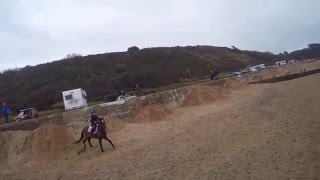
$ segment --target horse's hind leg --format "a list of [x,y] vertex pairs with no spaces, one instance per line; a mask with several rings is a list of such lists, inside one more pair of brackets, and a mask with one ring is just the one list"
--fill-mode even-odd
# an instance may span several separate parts
[[101,148],[101,151],[104,152],[102,145],[102,143],[101,139],[99,139],[99,143]]
[[89,139],[85,138],[84,138],[83,142],[84,146],[84,149],[86,149],[86,143],[85,142]]
[[108,141],[112,146],[114,149],[115,147],[111,140],[106,136],[103,138]]
[[91,143],[91,138],[88,138],[88,140],[90,147],[93,147]]

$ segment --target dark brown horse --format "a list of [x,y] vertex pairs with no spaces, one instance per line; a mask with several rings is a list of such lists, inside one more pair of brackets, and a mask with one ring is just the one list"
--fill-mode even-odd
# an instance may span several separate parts
[[102,145],[102,139],[104,139],[108,141],[112,146],[114,149],[115,147],[111,141],[107,136],[106,130],[106,126],[104,121],[103,118],[98,118],[98,124],[97,129],[95,134],[91,134],[88,130],[89,126],[84,127],[81,133],[81,138],[77,141],[74,143],[78,143],[82,140],[84,145],[84,149],[86,149],[86,141],[88,141],[91,148],[92,147],[93,147],[91,143],[91,138],[97,139],[99,140],[100,148],[101,146],[101,151],[104,152]]

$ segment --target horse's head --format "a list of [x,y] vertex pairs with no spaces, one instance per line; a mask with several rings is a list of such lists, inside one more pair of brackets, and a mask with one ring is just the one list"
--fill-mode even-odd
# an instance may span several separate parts
[[101,129],[106,129],[106,127],[105,123],[104,118],[98,118],[98,123],[99,127],[103,128]]

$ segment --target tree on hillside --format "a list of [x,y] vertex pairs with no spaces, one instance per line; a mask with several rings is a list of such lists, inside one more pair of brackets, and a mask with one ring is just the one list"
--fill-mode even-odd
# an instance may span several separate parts
[[116,64],[115,67],[115,72],[119,74],[120,73],[122,73],[126,71],[126,65],[124,64]]
[[311,43],[313,44],[309,44],[308,46],[311,50],[312,49],[320,48],[320,44],[318,43]]
[[77,53],[70,53],[72,54],[68,54],[62,59],[71,59],[77,57],[82,57],[82,55]]
[[136,46],[131,46],[133,47],[128,48],[128,52],[130,55],[134,55],[138,52],[139,52],[140,49]]
[[137,58],[138,56],[139,50],[140,50],[137,46],[133,46],[129,48],[128,49],[128,54],[132,57]]
[[128,48],[128,52],[135,52],[140,50],[137,46],[133,46]]

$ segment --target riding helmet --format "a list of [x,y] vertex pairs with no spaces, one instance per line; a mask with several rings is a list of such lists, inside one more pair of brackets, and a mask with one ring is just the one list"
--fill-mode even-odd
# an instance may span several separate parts
[[90,109],[90,113],[92,114],[95,113],[95,109],[91,108],[93,109]]

